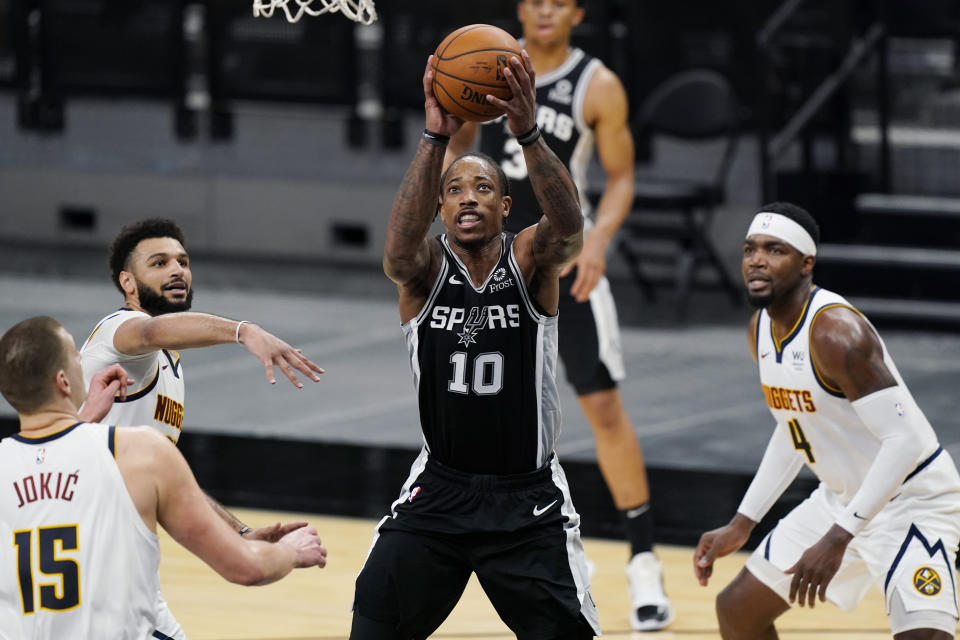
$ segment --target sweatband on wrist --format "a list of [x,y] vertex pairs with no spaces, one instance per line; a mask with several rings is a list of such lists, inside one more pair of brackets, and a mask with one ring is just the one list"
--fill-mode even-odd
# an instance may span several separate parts
[[518,143],[522,146],[528,146],[537,140],[541,134],[540,130],[537,124],[535,124],[532,129],[527,132],[516,137]]
[[446,146],[449,142],[450,136],[441,134],[431,131],[428,129],[424,129],[423,134],[423,139],[432,145],[440,147]]
[[248,324],[250,322],[246,321],[239,321],[236,327],[235,338],[235,343],[240,344],[239,335],[240,331],[240,327],[244,324]]
[[816,244],[808,231],[795,221],[781,214],[769,212],[759,212],[752,220],[745,237],[757,234],[763,234],[773,236],[789,244],[805,255],[816,255],[817,251]]

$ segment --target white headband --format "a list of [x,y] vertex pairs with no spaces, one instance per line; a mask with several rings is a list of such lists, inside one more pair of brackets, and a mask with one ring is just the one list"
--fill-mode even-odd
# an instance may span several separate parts
[[816,255],[816,244],[808,231],[795,221],[781,214],[769,212],[761,212],[756,214],[747,232],[746,237],[756,234],[763,234],[776,237],[788,243],[805,255]]

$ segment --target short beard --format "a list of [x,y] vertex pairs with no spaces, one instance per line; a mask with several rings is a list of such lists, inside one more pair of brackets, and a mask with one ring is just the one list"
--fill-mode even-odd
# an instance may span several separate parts
[[190,309],[192,304],[192,299],[194,291],[192,287],[189,289],[185,300],[181,302],[172,302],[165,298],[162,294],[158,294],[142,283],[137,282],[139,302],[140,307],[151,316],[157,316],[172,313],[186,311]]
[[756,309],[763,309],[769,306],[773,302],[774,298],[773,294],[768,294],[760,296],[753,296],[748,293],[746,296],[748,304]]

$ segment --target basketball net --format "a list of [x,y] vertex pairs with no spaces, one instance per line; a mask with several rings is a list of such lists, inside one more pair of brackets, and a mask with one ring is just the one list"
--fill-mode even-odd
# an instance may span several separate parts
[[[290,23],[296,23],[305,13],[311,16],[317,16],[327,13],[341,13],[350,20],[368,25],[377,20],[377,14],[375,9],[374,0],[253,0],[253,17],[261,17],[270,18],[277,7],[281,8]],[[296,5],[292,9],[290,5]]]

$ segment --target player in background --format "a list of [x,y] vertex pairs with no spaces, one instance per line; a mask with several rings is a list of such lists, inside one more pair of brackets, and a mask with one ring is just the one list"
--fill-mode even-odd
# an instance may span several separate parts
[[762,206],[746,233],[741,268],[750,302],[759,309],[749,322],[748,337],[751,355],[758,364],[764,395],[777,424],[752,482],[731,523],[702,535],[694,556],[694,570],[701,584],[706,585],[716,559],[736,551],[805,464],[820,480],[819,488],[778,523],[750,556],[745,567],[717,597],[717,611],[722,638],[776,639],[775,620],[796,602],[801,606],[827,600],[846,610],[853,609],[873,583],[882,589],[892,634],[897,640],[952,639],[958,622],[955,561],[960,529],[960,477],[952,460],[906,386],[878,333],[865,317],[840,296],[812,283],[820,230],[807,210],[785,202]]
[[[87,638],[136,639],[163,638],[155,633],[159,551],[156,523],[230,582],[247,585],[266,584],[279,579],[296,567],[325,566],[327,553],[312,527],[299,527],[273,543],[239,537],[212,509],[176,447],[150,427],[117,427],[83,421],[78,412],[86,394],[80,358],[72,337],[55,319],[37,316],[16,324],[0,338],[0,392],[19,414],[20,432],[0,442],[0,541],[0,619],[0,640]],[[94,405],[111,385],[122,386],[125,374],[115,370],[112,379],[90,398]]]
[[[463,122],[440,109],[432,90],[432,55],[423,74],[426,130],[397,193],[388,224],[383,270],[398,285],[400,317],[414,375],[425,445],[389,514],[380,521],[372,547],[356,584],[351,640],[394,640],[429,637],[453,609],[474,571],[502,620],[520,640],[591,638],[599,631],[579,529],[566,478],[554,452],[561,424],[555,375],[559,272],[579,251],[582,241],[582,219],[572,179],[535,127],[533,66],[524,52],[522,61],[512,56],[504,73],[513,95],[509,101],[491,100],[505,112],[530,168],[536,196],[546,214],[541,222],[515,235],[502,229],[511,208],[508,183],[492,158],[472,153],[456,160],[442,173],[445,144]],[[434,237],[428,233],[438,212],[447,233]]]
[[[274,367],[278,367],[296,388],[303,388],[295,370],[317,383],[323,371],[300,352],[255,324],[202,313],[189,312],[193,295],[191,267],[183,233],[176,222],[152,217],[124,227],[113,241],[109,259],[112,281],[124,297],[123,306],[104,317],[96,326],[80,350],[86,379],[110,364],[121,364],[137,382],[137,389],[114,401],[114,406],[102,421],[117,425],[150,425],[175,443],[179,438],[184,418],[184,373],[178,350],[224,344],[241,344],[263,363],[268,381],[275,384]],[[241,522],[216,501],[208,497],[213,508],[234,530],[245,537],[274,541],[305,523],[295,522],[252,528]],[[161,614],[158,630],[162,633],[178,640],[185,640],[185,635],[159,595]]]
[[[523,43],[537,72],[537,122],[545,139],[569,170],[579,190],[582,209],[586,217],[583,248],[578,258],[565,269],[560,282],[560,357],[594,435],[598,463],[623,522],[631,550],[627,571],[632,596],[631,625],[635,630],[653,630],[667,626],[675,614],[663,590],[662,565],[653,553],[654,530],[647,477],[641,448],[616,384],[625,376],[615,304],[605,275],[607,247],[631,208],[634,190],[634,150],[628,123],[628,105],[625,90],[616,75],[595,58],[570,45],[572,29],[584,19],[584,8],[575,0],[523,0],[517,3],[517,13],[522,29]],[[451,140],[447,153],[447,162],[470,149],[479,133],[481,150],[498,160],[511,183],[513,206],[505,228],[515,233],[539,221],[542,212],[534,197],[522,151],[503,118],[483,125],[467,122]],[[584,196],[587,191],[587,170],[595,148],[607,182],[595,212]]]

